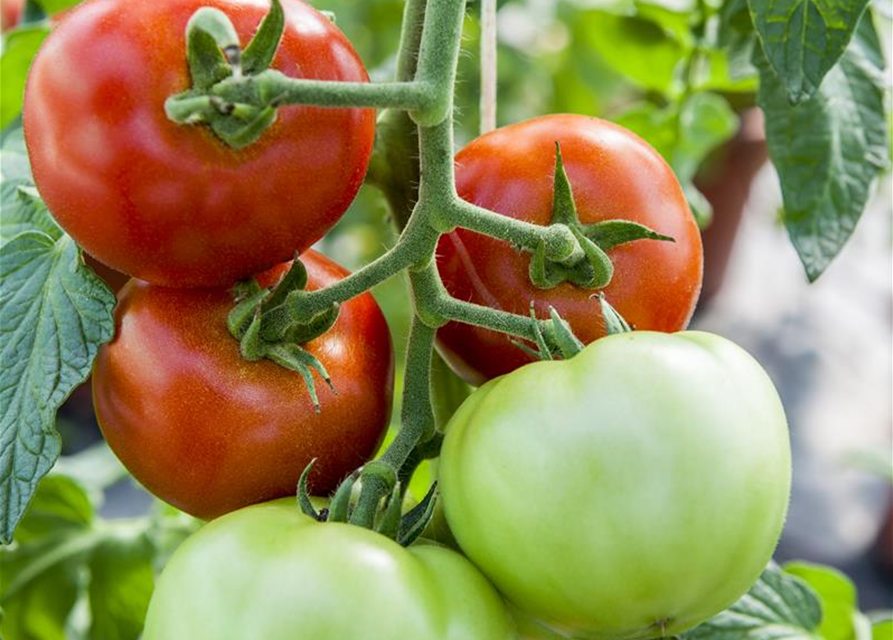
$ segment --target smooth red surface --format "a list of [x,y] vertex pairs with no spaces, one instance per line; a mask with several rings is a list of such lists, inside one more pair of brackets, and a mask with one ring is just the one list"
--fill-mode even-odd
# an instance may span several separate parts
[[[154,283],[174,286],[227,285],[289,259],[323,236],[348,208],[364,178],[374,136],[374,110],[289,107],[280,108],[277,122],[254,144],[235,152],[204,126],[177,126],[163,113],[166,98],[191,86],[185,51],[185,23],[202,5],[220,8],[231,18],[245,46],[270,5],[267,0],[90,0],[72,10],[47,39],[32,67],[25,95],[24,129],[37,187],[58,222],[91,254],[112,268]],[[347,39],[327,18],[299,0],[283,0],[288,24],[272,67],[292,77],[347,81],[367,81],[365,68]]]
[[[294,494],[300,473],[313,458],[319,458],[309,480],[312,493],[322,496],[333,490],[342,479],[374,454],[390,421],[394,371],[393,354],[386,320],[368,292],[343,304],[333,329],[304,346],[325,365],[337,390],[336,394],[314,373],[322,411],[315,413],[301,375],[268,361],[248,362],[240,358],[238,342],[230,336],[225,322],[233,300],[226,290],[172,290],[133,279],[120,293],[116,312],[117,332],[114,341],[100,349],[93,373],[94,406],[105,438],[120,460],[147,489],[178,508],[203,518],[211,518],[247,505]],[[342,278],[348,272],[322,255],[309,250],[301,258],[309,272],[309,289],[322,288]],[[263,275],[268,284],[284,272],[285,264]]]
[[22,11],[24,7],[24,0],[0,0],[0,30],[5,31],[16,26],[20,20]]
[[[703,261],[700,235],[677,180],[670,168],[655,150],[636,135],[607,121],[578,115],[551,115],[508,126],[478,138],[456,155],[457,189],[463,199],[511,217],[545,225],[551,222],[556,140],[560,143],[564,165],[571,183],[580,220],[585,224],[611,219],[634,220],[675,239],[675,243],[641,240],[616,247],[608,252],[616,270],[612,281],[603,291],[608,301],[637,329],[673,332],[683,329],[692,315],[701,286]],[[506,243],[465,230],[458,230],[441,238],[436,262],[447,289],[455,298],[526,315],[533,299],[539,317],[546,318],[552,305],[586,344],[606,334],[595,291],[563,283],[550,290],[537,289],[528,278],[530,254],[516,251]],[[473,385],[506,373],[533,360],[502,334],[451,322],[438,331],[439,351],[454,370]]]

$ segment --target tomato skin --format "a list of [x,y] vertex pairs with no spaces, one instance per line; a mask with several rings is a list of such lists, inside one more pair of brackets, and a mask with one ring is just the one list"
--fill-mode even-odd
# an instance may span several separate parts
[[[675,239],[674,243],[641,239],[607,251],[616,269],[612,281],[603,291],[608,301],[637,329],[672,332],[684,329],[694,310],[702,280],[702,251],[700,234],[675,175],[659,154],[638,136],[605,120],[576,115],[549,115],[499,129],[475,140],[456,155],[457,189],[463,199],[505,215],[542,225],[551,223],[556,141],[560,143],[564,165],[571,183],[580,220],[584,225],[613,218],[633,220]],[[531,254],[519,252],[506,243],[461,229],[442,237],[438,250],[438,267],[448,291],[459,299],[526,315],[533,299],[539,317],[548,317],[549,306],[554,306],[585,344],[606,334],[594,291],[563,283],[549,291],[536,288],[528,278]],[[452,322],[438,331],[438,350],[451,367],[469,383],[479,385],[533,360],[503,334]]]
[[440,484],[447,521],[462,550],[515,606],[568,636],[604,640],[620,640],[678,634],[726,608],[753,584],[773,553],[784,522],[790,488],[790,452],[785,414],[775,388],[758,363],[732,342],[705,332],[633,332],[600,339],[571,360],[534,363],[490,382],[470,396],[449,423],[441,457]]
[[[176,287],[229,285],[292,257],[323,236],[345,212],[363,181],[374,137],[374,110],[365,109],[328,109],[299,106],[281,108],[276,123],[255,143],[237,152],[224,144],[205,126],[177,126],[163,112],[166,98],[191,86],[185,51],[185,26],[192,13],[204,5],[222,9],[232,20],[245,46],[269,7],[269,0],[155,0],[146,3],[123,0],[90,0],[72,10],[49,36],[35,60],[27,84],[24,109],[24,130],[36,185],[57,221],[83,248],[108,266],[152,283]],[[366,70],[347,39],[327,18],[299,0],[283,0],[288,24],[272,67],[290,76],[343,81],[368,81]]]
[[[314,374],[322,411],[315,413],[301,375],[268,361],[250,362],[241,359],[238,342],[230,336],[225,322],[233,301],[228,291],[168,289],[133,280],[120,293],[116,314],[117,330],[115,339],[99,351],[93,373],[94,406],[106,441],[132,474],[153,493],[184,511],[208,519],[250,504],[294,494],[300,473],[313,458],[319,458],[310,478],[310,491],[321,496],[334,489],[344,477],[374,455],[390,420],[394,371],[393,353],[386,320],[368,292],[342,305],[334,328],[304,346],[328,368],[336,393]],[[310,250],[301,257],[308,271],[310,289],[322,288],[340,279],[348,272],[322,255]],[[268,285],[286,270],[284,264],[261,277]]]
[[344,523],[317,523],[300,513],[291,501],[279,501],[242,509],[210,523],[183,544],[172,557],[159,580],[147,616],[143,640],[481,640],[509,640],[515,638],[511,623],[499,595],[470,563],[458,553],[436,545],[417,544],[407,549],[377,533]]
[[0,0],[0,31],[6,31],[15,27],[19,23],[24,6],[24,0]]

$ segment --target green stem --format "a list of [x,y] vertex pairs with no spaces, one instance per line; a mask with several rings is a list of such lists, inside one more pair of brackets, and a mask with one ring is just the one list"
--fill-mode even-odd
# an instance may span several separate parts
[[451,117],[454,90],[465,10],[465,0],[437,0],[427,4],[422,37],[420,45],[418,65],[415,77],[416,81],[433,88],[434,96],[431,103],[426,109],[409,113],[414,121],[421,126],[432,126],[443,123]]
[[544,326],[547,321],[540,321],[525,315],[520,315],[456,299],[447,292],[441,280],[435,264],[431,263],[421,270],[409,272],[418,313],[421,319],[436,329],[449,321],[456,321],[492,330],[531,341],[535,341],[537,334],[537,325]]
[[428,440],[434,433],[434,419],[431,401],[430,380],[431,360],[434,346],[435,330],[424,323],[416,315],[412,322],[407,350],[407,361],[405,374],[404,402],[401,417],[401,430],[380,458],[365,466],[361,474],[362,488],[358,502],[350,521],[354,524],[368,528],[372,526],[382,498],[393,490],[393,483],[401,476],[401,470],[421,442]]
[[414,264],[427,261],[433,252],[437,241],[437,233],[420,219],[414,217],[393,248],[372,262],[341,280],[325,288],[312,291],[300,290],[292,291],[287,297],[285,303],[265,313],[263,320],[264,338],[270,341],[279,340],[294,324],[305,324],[319,314],[327,311],[333,306],[344,302],[365,292]]
[[270,70],[253,77],[227,79],[213,86],[212,95],[228,102],[238,103],[240,95],[244,94],[246,85],[254,83],[259,92],[273,97],[271,102],[276,106],[306,104],[323,107],[347,107],[396,108],[408,110],[428,110],[437,96],[430,86],[416,82],[370,83],[329,81],[290,78],[281,73]]
[[396,81],[412,81],[415,77],[425,19],[427,0],[407,0],[404,10],[400,40],[398,48],[396,70]]
[[349,522],[372,529],[383,498],[399,483],[404,486],[421,460],[436,455],[439,448],[431,390],[431,369],[437,328],[450,321],[467,323],[539,343],[550,322],[458,300],[448,294],[433,260],[440,235],[461,227],[508,242],[523,250],[544,253],[550,260],[561,261],[580,251],[579,242],[566,224],[535,225],[492,212],[461,200],[455,188],[453,113],[454,89],[466,0],[407,0],[394,83],[344,83],[290,78],[274,70],[217,82],[204,97],[191,91],[170,98],[168,108],[177,121],[189,124],[197,113],[213,125],[230,108],[234,118],[238,108],[271,109],[290,104],[310,104],[327,107],[375,107],[388,109],[380,116],[368,181],[384,191],[402,234],[393,248],[370,264],[326,288],[313,291],[292,290],[279,305],[263,312],[258,339],[272,344],[296,333],[289,331],[307,323],[401,271],[408,270],[415,308],[408,346],[400,432],[381,457],[366,464],[361,471],[362,490]]
[[445,216],[437,218],[439,232],[448,233],[458,226],[510,243],[519,249],[533,252],[541,242],[545,244],[547,257],[551,260],[561,262],[575,255],[580,247],[570,227],[560,224],[544,226],[500,215],[457,198],[450,203]]
[[[388,109],[381,114],[377,122],[375,142],[366,181],[379,189],[386,198],[397,229],[402,231],[407,225],[418,198],[418,186],[420,181],[418,128],[406,112],[395,109]],[[396,68],[396,82],[409,82],[415,78],[425,16],[426,0],[408,0],[405,6]]]

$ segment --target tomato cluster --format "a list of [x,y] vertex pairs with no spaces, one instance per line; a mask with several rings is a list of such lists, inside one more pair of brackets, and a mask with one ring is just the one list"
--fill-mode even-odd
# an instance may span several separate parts
[[[306,468],[309,492],[325,498],[375,454],[390,420],[395,365],[388,325],[368,291],[340,303],[329,325],[263,333],[263,313],[288,308],[280,287],[321,292],[351,275],[309,247],[331,228],[356,196],[372,154],[375,115],[371,109],[288,106],[252,145],[233,149],[209,128],[177,125],[165,113],[165,100],[191,86],[183,31],[197,9],[211,6],[230,18],[241,41],[249,41],[267,11],[263,0],[89,0],[71,12],[49,37],[34,64],[26,92],[24,127],[36,185],[59,224],[95,259],[134,278],[118,293],[115,339],[101,349],[93,374],[94,404],[106,441],[139,482],[168,503],[211,522],[175,552],[158,583],[145,626],[145,640],[372,640],[505,640],[518,637],[518,623],[543,636],[619,640],[679,634],[722,610],[749,588],[771,556],[783,525],[790,485],[790,457],[785,416],[773,384],[752,357],[724,338],[684,330],[696,303],[702,276],[701,239],[676,177],[655,150],[627,130],[583,115],[545,116],[473,140],[455,159],[458,194],[471,204],[541,227],[552,224],[559,172],[566,171],[581,229],[608,221],[630,224],[672,242],[633,238],[606,247],[614,275],[602,292],[567,281],[546,289],[533,284],[531,251],[461,228],[439,238],[436,265],[447,292],[460,301],[526,316],[531,306],[539,318],[556,310],[586,347],[564,361],[533,362],[532,348],[490,329],[451,322],[438,327],[438,347],[456,373],[479,385],[446,425],[439,474],[446,533],[455,550],[423,539],[406,549],[384,535],[349,524],[315,522],[290,500]],[[271,67],[294,78],[365,82],[368,76],[352,46],[330,20],[299,0],[284,0],[284,33]],[[611,336],[599,293],[638,330]],[[314,366],[304,378],[284,365],[284,353]],[[257,308],[237,321],[233,310],[257,299]],[[314,372],[332,381],[312,396]]]

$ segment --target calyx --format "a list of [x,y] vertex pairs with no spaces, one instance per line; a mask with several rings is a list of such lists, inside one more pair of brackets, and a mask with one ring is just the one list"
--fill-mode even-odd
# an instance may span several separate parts
[[302,346],[330,329],[338,318],[338,307],[334,306],[312,318],[306,323],[289,325],[279,340],[271,341],[265,338],[265,314],[285,303],[289,293],[304,289],[307,283],[307,272],[300,260],[296,257],[290,268],[275,286],[265,289],[254,279],[238,284],[232,291],[237,303],[228,315],[227,323],[230,333],[239,341],[241,354],[246,360],[255,361],[267,358],[284,367],[299,373],[303,377],[316,412],[321,411],[313,375],[314,370],[333,390],[333,384],[323,364]]
[[256,141],[276,120],[278,96],[271,94],[269,79],[280,73],[269,69],[284,31],[285,17],[279,0],[272,0],[271,11],[266,15],[248,46],[243,50],[232,22],[222,11],[208,7],[200,8],[187,23],[187,57],[193,88],[166,99],[165,111],[169,119],[179,124],[209,126],[220,139],[232,148],[239,149]]
[[545,243],[541,242],[534,251],[529,265],[529,278],[537,288],[550,289],[563,282],[590,289],[601,289],[609,284],[613,275],[613,265],[606,251],[621,244],[643,239],[674,242],[674,238],[658,233],[646,226],[629,220],[616,219],[585,225],[580,222],[570,183],[564,168],[560,145],[557,141],[551,225],[565,225],[570,229],[577,241],[579,249],[562,261],[551,260],[548,256]]

